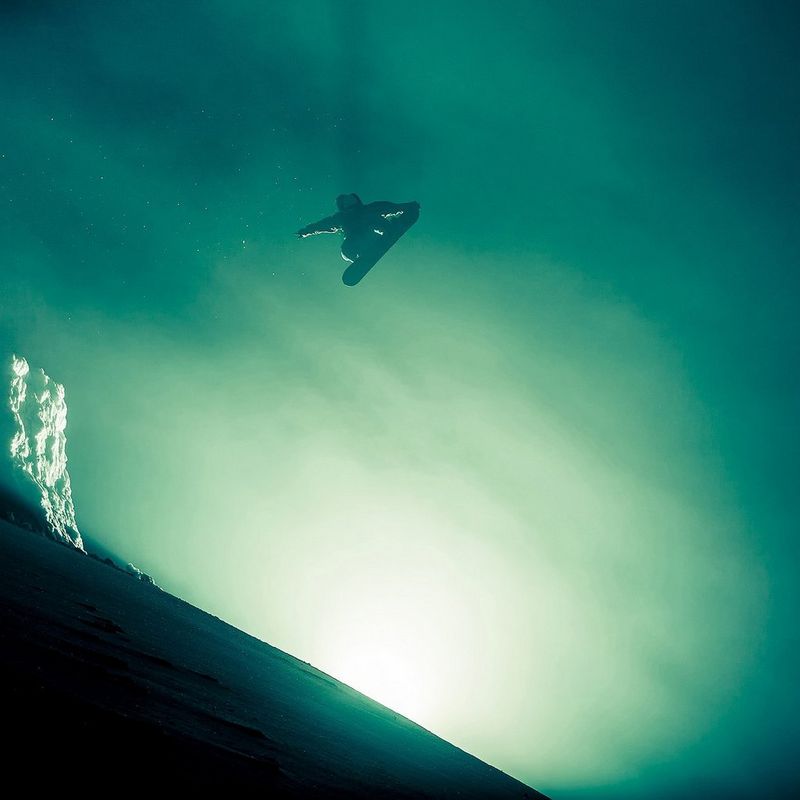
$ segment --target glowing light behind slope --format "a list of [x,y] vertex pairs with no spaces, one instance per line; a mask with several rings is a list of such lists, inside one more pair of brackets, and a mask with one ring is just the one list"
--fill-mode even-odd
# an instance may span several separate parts
[[[762,612],[760,574],[752,569],[735,509],[713,467],[715,459],[698,448],[704,420],[676,361],[655,330],[622,304],[587,295],[566,277],[542,262],[534,316],[539,334],[518,342],[502,333],[514,315],[499,323],[485,310],[448,315],[437,301],[406,319],[403,303],[373,291],[368,308],[381,325],[363,323],[363,308],[342,327],[349,295],[336,296],[310,321],[294,312],[298,298],[249,279],[243,263],[225,266],[209,316],[234,314],[253,340],[207,359],[160,336],[141,341],[142,352],[160,356],[133,361],[111,338],[120,375],[147,376],[164,406],[181,412],[156,422],[146,411],[151,400],[120,383],[120,403],[95,423],[109,431],[118,412],[131,421],[118,445],[144,473],[126,481],[109,473],[109,498],[146,492],[147,501],[120,522],[109,504],[123,548],[134,548],[144,535],[159,583],[342,679],[457,744],[541,786],[587,786],[624,780],[664,750],[685,748],[716,721],[746,673]],[[587,359],[584,340],[569,321],[592,319],[605,344]],[[185,471],[168,496],[152,490],[169,478],[169,464]],[[163,460],[154,460],[147,444],[156,442]],[[187,530],[190,543],[169,533]],[[577,404],[553,405],[554,395]]]

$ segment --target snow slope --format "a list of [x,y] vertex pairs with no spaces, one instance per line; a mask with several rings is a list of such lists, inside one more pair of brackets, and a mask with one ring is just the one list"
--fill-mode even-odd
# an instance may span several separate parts
[[2,651],[0,674],[5,697],[4,712],[6,778],[25,777],[28,790],[77,788],[87,795],[121,786],[141,791],[218,786],[230,793],[257,789],[266,797],[431,798],[542,798],[540,794],[319,671],[176,598],[82,553],[0,521],[0,644]]

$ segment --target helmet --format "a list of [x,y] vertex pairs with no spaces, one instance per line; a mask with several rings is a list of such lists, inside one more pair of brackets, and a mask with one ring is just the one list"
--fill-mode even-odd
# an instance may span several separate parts
[[336,199],[336,206],[339,211],[344,211],[348,209],[362,205],[362,202],[356,193],[349,194],[341,194]]

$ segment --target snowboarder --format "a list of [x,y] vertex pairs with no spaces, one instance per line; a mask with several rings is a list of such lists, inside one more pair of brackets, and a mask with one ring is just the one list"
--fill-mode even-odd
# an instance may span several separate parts
[[297,236],[303,238],[324,233],[344,233],[341,249],[342,258],[349,264],[343,275],[343,282],[348,285],[355,285],[389,249],[418,219],[420,205],[416,202],[401,204],[379,201],[364,205],[357,194],[342,194],[336,198],[337,213],[298,230]]

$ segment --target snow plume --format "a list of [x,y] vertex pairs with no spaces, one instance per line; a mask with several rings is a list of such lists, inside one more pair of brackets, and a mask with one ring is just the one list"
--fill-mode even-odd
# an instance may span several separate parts
[[64,387],[50,379],[42,370],[32,371],[26,360],[15,355],[12,359],[9,407],[16,426],[10,444],[10,454],[13,462],[37,487],[47,523],[54,536],[81,549],[83,544],[76,520],[72,498],[70,478],[67,468],[66,444],[67,410]]
[[127,568],[127,572],[144,583],[155,588],[160,588],[151,576],[141,570],[132,563],[128,563]]

